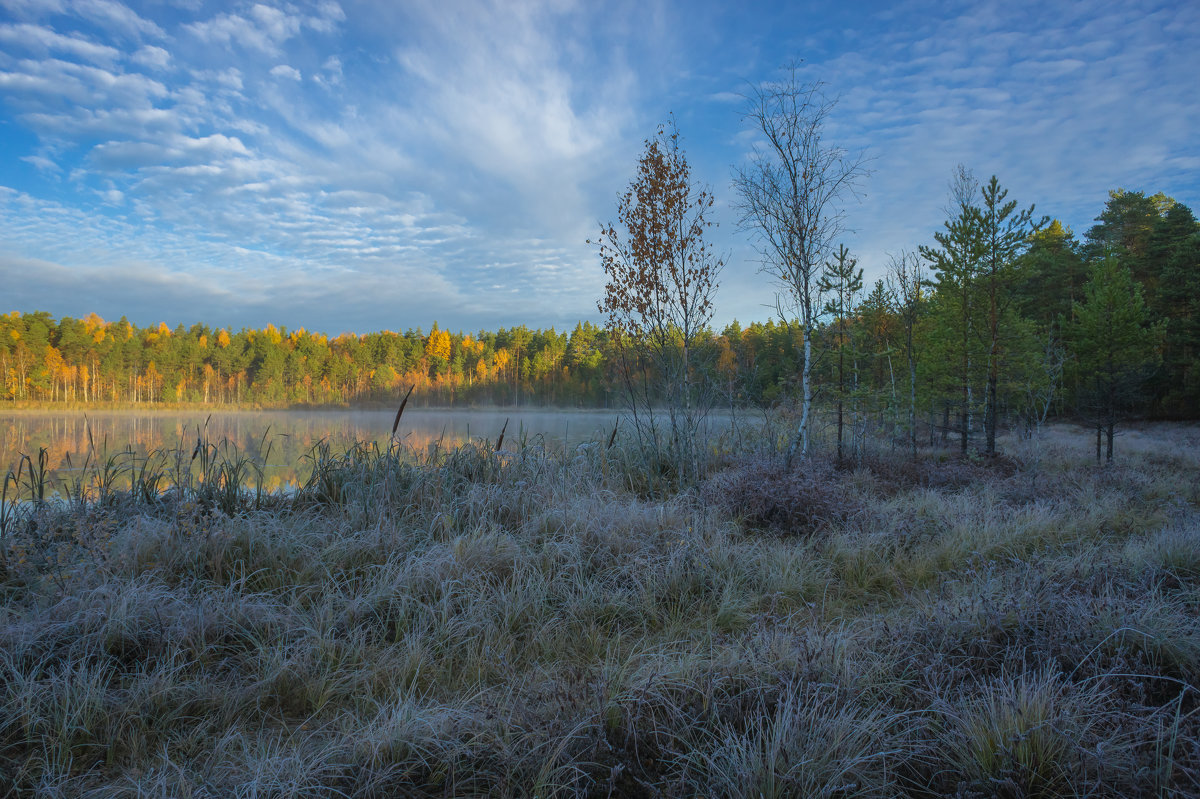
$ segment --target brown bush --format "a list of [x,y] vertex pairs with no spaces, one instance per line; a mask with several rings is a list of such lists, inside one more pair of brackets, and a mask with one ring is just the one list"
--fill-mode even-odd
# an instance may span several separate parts
[[789,470],[780,458],[756,458],[742,461],[710,478],[702,488],[702,496],[707,502],[740,519],[747,528],[787,535],[808,535],[819,531],[832,524],[844,521],[855,513],[860,502],[847,487],[843,478],[829,461],[813,458],[807,459]]

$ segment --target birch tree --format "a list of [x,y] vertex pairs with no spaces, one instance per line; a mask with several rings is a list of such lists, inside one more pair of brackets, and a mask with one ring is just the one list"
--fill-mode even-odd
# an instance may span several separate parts
[[914,334],[923,299],[923,293],[927,280],[921,259],[915,254],[905,251],[890,259],[888,270],[888,282],[895,300],[897,312],[904,332],[905,350],[909,376],[908,433],[911,455],[915,460],[917,453],[916,428],[916,387],[917,381],[916,368],[917,354]]
[[[627,397],[639,438],[652,440],[657,452],[659,436],[653,405],[664,401],[669,418],[669,450],[684,480],[698,465],[695,441],[700,421],[707,409],[707,400],[699,396],[694,360],[698,341],[711,320],[714,296],[723,262],[704,238],[713,223],[706,217],[715,201],[709,189],[692,181],[689,164],[680,144],[680,135],[673,119],[659,127],[655,137],[647,141],[633,181],[618,200],[618,223],[602,225],[596,244],[608,281],[598,307],[606,316],[609,331],[622,350]],[[648,358],[651,370],[641,369],[637,363]]]
[[824,263],[839,235],[844,232],[844,201],[855,195],[858,182],[866,176],[865,159],[825,140],[825,127],[837,100],[825,96],[822,84],[802,81],[797,62],[786,68],[780,81],[755,85],[748,94],[745,118],[752,123],[759,140],[746,163],[735,170],[733,181],[743,228],[754,233],[763,259],[763,269],[777,284],[777,309],[783,319],[798,319],[802,335],[801,391],[802,397],[801,418],[788,446],[786,460],[790,468],[796,455],[807,455],[813,395],[812,372],[812,342],[821,308],[818,286]]

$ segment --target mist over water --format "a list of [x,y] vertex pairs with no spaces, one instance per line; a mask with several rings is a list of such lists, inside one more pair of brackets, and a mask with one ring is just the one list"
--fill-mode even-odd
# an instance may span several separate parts
[[[40,449],[45,449],[53,480],[67,479],[90,459],[92,465],[110,458],[128,461],[158,453],[191,452],[199,439],[225,444],[264,466],[264,489],[274,491],[297,485],[307,477],[307,455],[325,441],[333,454],[344,451],[356,442],[377,442],[382,449],[389,445],[394,411],[322,411],[156,412],[120,411],[78,412],[8,412],[0,415],[0,472],[15,468],[24,454],[36,463]],[[414,452],[427,453],[431,447],[452,448],[470,439],[496,441],[504,429],[504,449],[513,449],[523,442],[540,442],[550,446],[575,446],[585,442],[607,440],[618,417],[613,411],[407,409],[401,419],[395,438]]]

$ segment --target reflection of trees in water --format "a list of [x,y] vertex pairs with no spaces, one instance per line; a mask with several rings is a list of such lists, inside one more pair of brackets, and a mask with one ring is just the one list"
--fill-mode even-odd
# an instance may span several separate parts
[[[188,462],[198,438],[221,447],[221,454],[246,457],[264,468],[263,490],[278,491],[297,485],[308,477],[309,462],[305,457],[319,444],[326,441],[334,453],[343,451],[356,441],[375,442],[383,449],[389,445],[393,412],[251,412],[218,414],[52,413],[18,413],[0,417],[0,474],[16,464],[22,453],[36,457],[40,448],[46,448],[53,486],[78,478],[86,461],[92,470],[110,460],[122,471],[151,456],[169,470],[179,462],[190,467],[194,479],[199,476],[199,462]],[[435,445],[448,450],[470,439],[495,441],[508,418],[505,448],[515,447],[523,435],[530,441],[540,434],[548,444],[574,443],[606,437],[615,417],[606,413],[564,413],[445,412],[423,410],[406,413],[396,436],[401,446],[423,455]],[[128,486],[128,474],[120,479]]]

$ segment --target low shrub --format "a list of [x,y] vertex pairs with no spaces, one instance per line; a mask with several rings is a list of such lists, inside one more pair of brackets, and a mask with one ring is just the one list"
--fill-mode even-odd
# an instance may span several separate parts
[[810,535],[849,518],[859,509],[859,499],[849,491],[841,474],[825,459],[809,458],[789,470],[781,458],[760,457],[743,461],[713,476],[700,489],[704,501],[738,519],[748,529],[784,535]]

